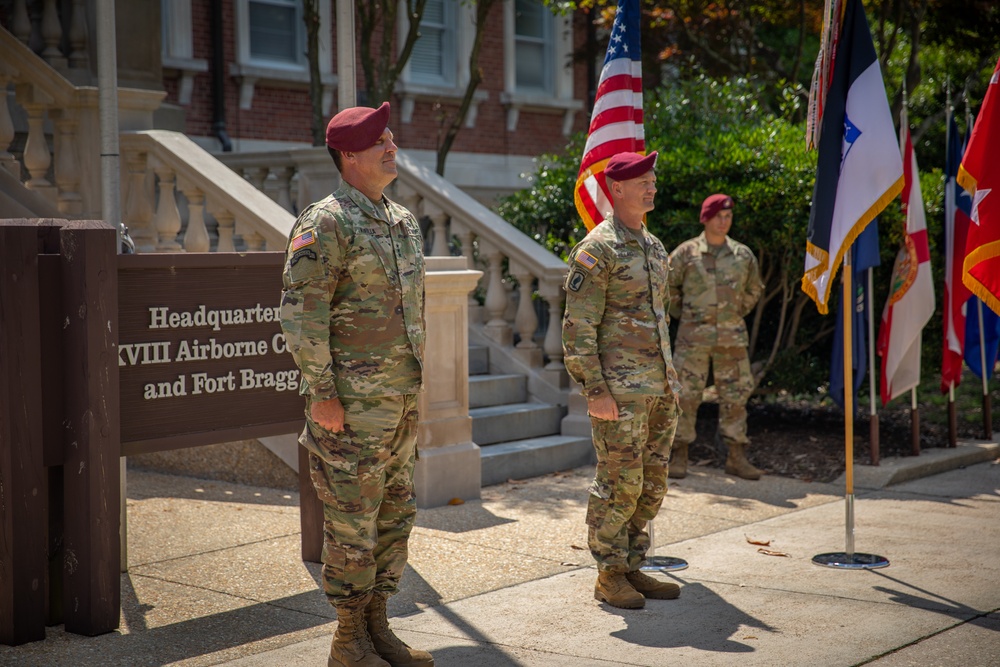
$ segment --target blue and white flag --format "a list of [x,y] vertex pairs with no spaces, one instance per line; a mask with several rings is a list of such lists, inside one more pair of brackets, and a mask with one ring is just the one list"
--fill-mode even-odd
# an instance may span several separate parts
[[865,228],[903,189],[903,167],[881,73],[861,0],[847,0],[833,64],[833,71],[821,122],[817,172],[809,224],[802,289],[814,300],[820,313],[827,314],[832,283],[845,253]]

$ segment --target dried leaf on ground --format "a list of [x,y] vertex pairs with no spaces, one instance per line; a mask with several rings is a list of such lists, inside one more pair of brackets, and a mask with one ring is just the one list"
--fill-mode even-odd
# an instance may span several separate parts
[[449,505],[461,505],[465,503],[465,501],[460,498],[456,497],[451,499],[448,502]]
[[562,566],[579,567],[580,565],[579,563],[570,561],[564,561],[559,564]]
[[753,545],[764,546],[770,546],[770,540],[756,540],[749,537],[745,535],[745,538],[747,542]]
[[766,555],[784,557],[791,557],[790,554],[780,551],[768,549],[760,548],[759,547],[758,552]]
[[573,544],[571,544],[570,547],[575,550],[586,550],[586,548]]

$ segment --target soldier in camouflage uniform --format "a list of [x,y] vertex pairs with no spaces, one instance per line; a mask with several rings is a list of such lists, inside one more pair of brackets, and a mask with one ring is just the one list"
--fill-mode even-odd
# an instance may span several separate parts
[[389,106],[386,102],[378,110],[356,107],[339,112],[327,127],[327,144],[344,182],[335,193],[303,210],[290,233],[283,275],[281,322],[284,336],[302,376],[300,393],[305,396],[306,427],[298,441],[308,450],[312,482],[324,507],[323,589],[337,611],[338,623],[328,665],[399,666],[433,665],[431,654],[410,648],[389,630],[385,600],[396,591],[407,560],[407,543],[416,515],[413,479],[417,431],[417,393],[421,391],[424,344],[424,265],[421,232],[413,214],[383,196],[383,189],[396,177],[395,144],[388,128]]
[[672,479],[686,477],[689,445],[695,438],[696,417],[711,365],[720,404],[719,433],[728,450],[725,472],[746,479],[757,480],[762,473],[746,459],[744,448],[750,443],[746,434],[746,403],[755,387],[747,351],[748,337],[745,319],[757,303],[763,289],[756,257],[749,248],[728,236],[733,217],[733,199],[725,194],[714,194],[703,202],[700,219],[705,228],[702,234],[679,245],[670,255],[670,315],[681,320],[675,344],[675,367],[682,383],[681,400],[682,417],[679,421],[669,474]]
[[655,518],[667,489],[667,464],[678,412],[677,394],[680,388],[672,363],[668,332],[667,295],[667,254],[662,244],[643,224],[643,216],[654,207],[656,151],[645,157],[630,152],[612,156],[604,170],[614,208],[613,214],[595,227],[569,254],[570,267],[565,286],[567,296],[563,333],[566,371],[580,384],[587,399],[598,463],[595,478],[590,488],[587,513],[588,545],[599,569],[594,598],[617,607],[636,608],[644,606],[645,598],[674,599],[681,593],[677,584],[662,582],[639,571],[651,542],[645,526]]

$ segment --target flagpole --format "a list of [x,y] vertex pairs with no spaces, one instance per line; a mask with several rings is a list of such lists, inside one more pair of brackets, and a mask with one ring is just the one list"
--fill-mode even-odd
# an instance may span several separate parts
[[843,569],[875,569],[889,566],[889,561],[882,556],[855,552],[854,517],[853,423],[854,406],[852,350],[852,328],[854,308],[846,307],[846,304],[854,305],[852,286],[852,266],[851,257],[853,249],[849,249],[844,255],[842,274],[843,293],[841,297],[845,305],[841,310],[843,314],[843,356],[845,428],[845,523],[846,547],[844,552],[822,553],[812,558],[814,564]]
[[[949,383],[948,418],[949,448],[955,448],[957,444],[957,417],[955,401],[955,386],[953,378]],[[946,78],[946,129],[946,159],[950,159],[950,130],[954,110],[951,96],[950,75]],[[945,326],[944,354],[948,355],[949,343],[947,339],[948,325]],[[951,321],[948,313],[944,313],[945,322]],[[949,237],[954,246],[954,229]],[[955,298],[955,294],[949,294],[949,303]],[[952,248],[949,255],[953,257],[954,253]],[[949,187],[946,180],[946,188]]]
[[876,404],[876,384],[874,371],[875,366],[874,310],[872,301],[873,289],[873,266],[867,270],[867,291],[866,298],[872,307],[868,307],[868,350],[869,360],[868,367],[869,371],[870,419],[869,439],[870,445],[870,461],[872,466],[878,466],[880,462],[879,421]]
[[[852,275],[851,250],[844,254],[842,274],[844,307],[842,311],[844,315],[844,362],[845,441],[846,524],[846,554],[851,559],[854,554],[854,518],[853,435],[854,400],[853,365],[850,361],[853,357],[853,342],[852,333],[854,305],[852,286]],[[848,309],[847,304],[853,306]]]
[[983,414],[984,438],[988,440],[992,440],[992,428],[991,401],[988,386],[988,375],[986,365],[986,358],[985,339],[983,319],[983,303],[981,299],[977,299],[978,323],[980,346],[980,352],[983,398]]
[[920,418],[919,409],[917,401],[917,388],[913,387],[911,391],[911,455],[916,456],[920,456]]
[[957,418],[955,400],[954,382],[952,381],[949,385],[948,421],[949,437],[949,447],[953,448],[957,446]]

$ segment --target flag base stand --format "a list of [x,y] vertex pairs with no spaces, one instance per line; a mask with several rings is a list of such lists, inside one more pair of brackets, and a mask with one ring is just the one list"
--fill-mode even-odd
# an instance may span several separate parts
[[888,567],[890,563],[887,559],[879,555],[859,553],[833,552],[815,555],[812,559],[812,563],[826,567],[844,569],[876,569]]
[[640,568],[641,571],[648,572],[652,571],[657,572],[666,572],[683,570],[688,567],[688,562],[680,558],[667,556],[658,556],[652,555],[655,550],[653,523],[650,521],[647,526],[650,542],[650,547],[645,562]]
[[890,563],[884,556],[864,553],[855,553],[854,548],[854,496],[852,492],[845,497],[846,521],[846,535],[847,547],[845,551],[819,554],[811,558],[814,564],[827,567],[841,569],[862,570],[877,569],[888,567]]
[[688,568],[688,562],[680,558],[665,556],[651,556],[646,559],[645,564],[640,567],[640,571],[656,571],[661,572],[678,571]]

